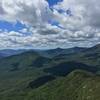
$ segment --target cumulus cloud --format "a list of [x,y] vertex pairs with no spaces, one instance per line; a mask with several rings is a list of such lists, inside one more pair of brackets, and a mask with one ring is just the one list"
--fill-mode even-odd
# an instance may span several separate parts
[[[100,19],[100,13],[99,8],[100,10],[100,4],[99,0],[76,0],[64,0],[61,2],[57,3],[57,5],[52,6],[52,11],[49,7],[49,5],[47,1],[45,0],[0,0],[0,19],[3,20],[10,22],[14,22],[19,21],[27,26],[23,29],[22,30],[18,30],[18,32],[12,31],[11,32],[5,31],[0,30],[0,42],[0,47],[26,47],[56,47],[60,46],[63,47],[82,46],[90,46],[96,44],[100,42],[100,22],[99,17]],[[59,24],[57,25],[52,25],[51,26],[50,21],[55,22],[55,21]]]
[[34,23],[36,24],[39,20],[40,22],[43,15],[43,18],[46,17],[44,11],[45,13],[48,8],[46,9],[44,8],[48,7],[48,3],[44,0],[33,0],[35,1],[31,0],[15,0],[17,1],[13,0],[1,0],[0,3],[2,10],[1,8],[2,13],[3,11],[5,12],[3,16],[1,13],[1,19],[7,20],[10,21],[14,21],[19,20],[24,23],[31,24],[33,25]]

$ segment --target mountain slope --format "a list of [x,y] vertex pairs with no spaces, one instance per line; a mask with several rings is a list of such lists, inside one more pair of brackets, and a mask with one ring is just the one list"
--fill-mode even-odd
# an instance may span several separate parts
[[29,88],[25,88],[21,90],[20,89],[16,90],[12,90],[14,89],[1,93],[3,94],[0,94],[0,100],[100,100],[100,94],[99,96],[100,90],[100,77],[96,76],[91,73],[86,72],[82,71],[73,71],[73,72],[69,74],[69,75],[65,77],[57,78],[57,79],[47,83],[45,85],[41,86],[40,87],[35,89]]
[[99,96],[100,88],[100,77],[92,75],[92,74],[82,71],[75,71],[71,73],[67,76],[63,78],[59,79],[56,80],[37,89],[36,91],[34,90],[27,95],[30,96],[30,100],[32,100],[32,96],[35,100],[42,100],[40,99],[47,100],[100,100],[100,94]]

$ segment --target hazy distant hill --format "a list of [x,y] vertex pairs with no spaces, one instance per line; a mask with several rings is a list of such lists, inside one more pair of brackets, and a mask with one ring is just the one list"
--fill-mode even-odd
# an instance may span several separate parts
[[72,47],[74,48],[62,49],[64,48],[59,48],[47,50],[41,50],[37,52],[42,56],[50,58],[61,55],[69,55],[77,53],[85,50],[87,48],[77,47]]
[[20,49],[16,50],[12,49],[3,49],[5,50],[0,50],[0,59],[2,57],[6,57],[19,54],[25,52],[29,50],[24,49]]
[[16,50],[12,49],[6,49],[0,50],[0,58],[5,57],[11,56],[19,54],[30,51],[33,51],[39,53],[41,56],[51,58],[57,56],[61,54],[63,55],[64,54],[73,54],[84,50],[87,48],[75,47],[73,48],[67,49],[63,49],[59,48],[46,50],[36,49],[14,49]]

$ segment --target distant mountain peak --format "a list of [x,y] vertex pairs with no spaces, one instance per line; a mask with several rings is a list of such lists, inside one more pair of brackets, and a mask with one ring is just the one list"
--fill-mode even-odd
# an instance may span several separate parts
[[100,47],[100,44],[95,45],[97,46],[93,46],[96,47]]

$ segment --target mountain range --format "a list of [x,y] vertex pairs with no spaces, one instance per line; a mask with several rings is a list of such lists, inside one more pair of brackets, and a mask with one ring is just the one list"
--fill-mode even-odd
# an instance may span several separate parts
[[96,46],[89,48],[84,48],[76,47],[68,49],[62,49],[60,48],[48,50],[30,50],[26,51],[22,50],[22,52],[18,52],[12,55],[7,56],[0,58],[0,100],[100,100],[100,94],[99,96],[100,90],[100,45],[96,45]]
[[69,54],[77,53],[86,49],[86,48],[79,47],[75,47],[73,48],[65,49],[61,48],[51,49],[46,50],[36,49],[4,49],[0,50],[0,58],[11,56],[19,54],[30,51],[32,51],[36,52],[40,55],[44,57],[51,58],[59,55],[62,54],[63,55],[64,54],[68,55],[66,54],[70,55]]

